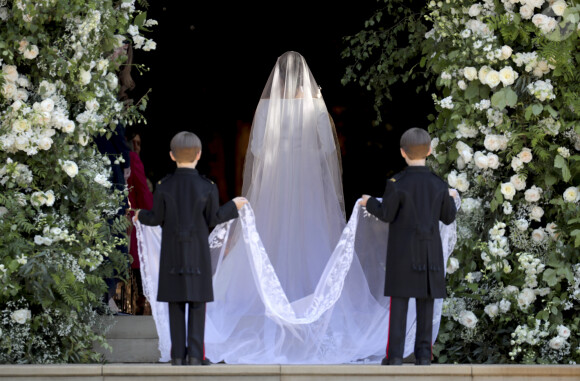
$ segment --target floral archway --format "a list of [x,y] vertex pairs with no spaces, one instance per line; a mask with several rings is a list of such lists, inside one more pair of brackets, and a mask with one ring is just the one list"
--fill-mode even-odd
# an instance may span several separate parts
[[117,271],[121,277],[128,260],[118,249],[128,222],[117,214],[126,191],[114,191],[109,178],[112,162],[123,159],[102,156],[92,142],[96,136],[114,134],[116,124],[141,121],[146,98],[130,106],[118,101],[119,85],[116,71],[124,58],[114,58],[110,55],[128,39],[136,49],[155,50],[155,43],[141,34],[157,23],[146,18],[146,2],[101,0],[77,1],[53,0],[0,0],[0,111],[2,115],[0,123],[0,363],[96,362],[102,359],[93,349],[94,341],[104,343],[103,331],[97,327],[97,311],[106,288],[103,279]]
[[441,330],[434,351],[438,362],[541,363],[575,363],[580,361],[580,83],[578,68],[580,61],[580,5],[578,1],[512,0],[447,0],[416,4],[395,0],[385,0],[383,6],[366,22],[364,30],[345,39],[349,45],[342,57],[350,60],[343,82],[355,81],[376,93],[375,109],[380,113],[394,83],[398,81],[416,83],[419,91],[432,91],[436,110],[426,123],[433,137],[434,153],[428,164],[462,194],[463,201],[458,218],[458,245],[448,264],[448,297],[445,301]]

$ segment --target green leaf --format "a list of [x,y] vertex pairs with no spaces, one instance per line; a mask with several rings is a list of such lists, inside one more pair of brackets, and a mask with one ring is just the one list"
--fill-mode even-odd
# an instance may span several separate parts
[[560,168],[562,171],[562,176],[564,181],[567,182],[571,179],[571,174],[566,161],[561,155],[556,155],[555,159],[554,160],[554,165],[556,168]]
[[465,98],[469,100],[475,98],[479,96],[479,85],[474,81],[470,82],[470,83],[465,91]]
[[509,87],[503,89],[505,93],[506,104],[511,107],[513,107],[516,105],[517,101],[518,98],[516,93]]
[[139,13],[134,19],[134,24],[139,27],[142,27],[145,22],[147,13],[145,12],[141,12],[143,13]]
[[507,102],[505,94],[503,91],[498,91],[500,92],[497,92],[492,96],[491,101],[492,104],[495,108],[502,109],[506,107]]
[[543,106],[540,104],[533,104],[532,106],[532,110],[533,114],[537,116],[538,115],[543,111]]
[[575,229],[569,234],[574,237],[575,237],[574,246],[575,247],[580,247],[580,229]]
[[551,287],[555,286],[558,282],[558,278],[556,270],[549,268],[550,269],[546,269],[543,273],[543,280]]

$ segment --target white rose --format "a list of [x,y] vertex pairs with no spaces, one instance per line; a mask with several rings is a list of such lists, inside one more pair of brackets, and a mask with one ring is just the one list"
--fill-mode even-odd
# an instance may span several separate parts
[[19,75],[17,69],[15,65],[4,65],[2,66],[2,70],[4,73],[4,79],[9,82],[13,82],[17,81]]
[[87,110],[91,111],[95,111],[99,108],[99,104],[97,100],[93,98],[85,102],[85,106]]
[[565,339],[559,336],[556,336],[549,341],[549,347],[555,350],[559,350],[560,349],[565,345],[566,341]]
[[27,309],[21,309],[14,311],[11,316],[12,319],[16,322],[20,324],[25,324],[31,317],[31,311]]
[[39,53],[39,50],[37,46],[35,45],[31,45],[25,49],[23,54],[24,58],[29,59],[33,59],[37,57]]
[[518,230],[522,231],[526,231],[529,226],[529,224],[527,220],[522,218],[515,221],[515,224]]
[[514,156],[512,159],[511,166],[514,171],[517,171],[523,167],[523,162],[519,158]]
[[512,204],[507,201],[504,201],[502,205],[503,209],[503,213],[507,215],[511,214],[513,210]]
[[89,84],[92,78],[90,71],[87,71],[83,69],[80,69],[79,74],[80,82],[82,85],[86,85]]
[[470,185],[466,173],[462,173],[456,177],[456,184],[455,188],[461,192],[466,192],[469,188]]
[[521,15],[523,19],[531,19],[534,14],[534,8],[527,4],[521,7],[520,8],[520,15]]
[[78,167],[76,163],[72,161],[67,160],[61,163],[61,165],[62,169],[72,178],[74,178],[78,173]]
[[455,272],[459,267],[459,261],[454,257],[450,257],[448,260],[448,262],[446,270],[448,274],[451,274]]
[[517,77],[517,73],[509,66],[506,66],[499,71],[499,76],[500,80],[504,86],[507,86],[512,85]]
[[510,181],[518,191],[524,190],[526,187],[526,182],[524,177],[522,176],[524,175],[516,174],[512,176],[511,175]]
[[483,66],[479,69],[478,76],[479,81],[483,84],[487,84],[485,80],[486,80],[487,74],[492,70],[489,66],[485,65],[486,66]]
[[465,163],[469,163],[472,160],[473,156],[473,149],[462,141],[458,141],[456,144],[456,148],[463,159]]
[[496,154],[490,153],[488,153],[487,156],[488,163],[488,167],[494,169],[498,169],[499,167],[499,158]]
[[578,201],[580,197],[580,193],[577,187],[569,187],[564,191],[563,196],[563,197],[566,202],[576,202]]
[[42,150],[46,150],[50,149],[53,143],[53,140],[49,137],[45,136],[41,138],[40,138],[38,142],[38,147]]
[[552,9],[554,13],[558,16],[563,16],[565,9],[566,11],[567,6],[566,2],[562,0],[558,0],[552,4]]
[[459,138],[463,137],[472,138],[477,136],[479,131],[477,128],[469,125],[464,122],[461,122],[457,127],[458,132],[457,137]]
[[117,76],[113,73],[109,73],[106,77],[107,84],[110,90],[114,90],[117,86],[118,84],[118,80]]
[[81,133],[80,135],[79,133],[78,140],[79,144],[83,145],[81,146],[85,146],[87,145],[89,140],[87,135],[83,133]]
[[53,206],[55,201],[55,196],[53,191],[51,190],[48,191],[43,193],[46,199],[46,205],[49,206]]
[[516,190],[514,186],[511,182],[506,182],[508,183],[502,183],[501,186],[501,192],[504,196],[504,198],[508,200],[512,200],[516,192]]
[[529,215],[531,219],[539,222],[544,214],[544,210],[541,207],[537,206],[533,206],[531,210]]
[[534,230],[533,230],[531,234],[531,237],[533,241],[537,243],[541,243],[545,241],[546,239],[546,235],[543,229],[542,228],[538,228]]
[[40,104],[40,110],[44,112],[52,112],[54,108],[54,101],[51,99],[50,98],[43,100]]
[[477,78],[478,74],[476,68],[472,67],[465,67],[463,73],[464,73],[464,77],[470,81],[471,81]]
[[549,236],[553,238],[554,240],[557,239],[558,234],[557,231],[557,225],[553,222],[546,224],[545,230],[549,235]]
[[65,121],[67,122],[64,122],[62,129],[64,133],[70,133],[74,132],[75,128],[75,124],[73,121],[69,120]]
[[570,336],[570,329],[565,326],[561,325],[560,324],[557,328],[558,332],[558,335],[563,338],[566,339]]
[[462,156],[458,156],[456,160],[456,166],[458,170],[462,170],[465,169],[466,165],[464,158]]
[[468,12],[469,16],[474,17],[480,15],[482,8],[481,4],[477,3],[479,4],[474,4],[470,7]]
[[487,305],[484,309],[484,312],[491,318],[493,318],[497,316],[499,312],[499,310],[498,305],[494,303],[495,304],[491,304]]
[[524,163],[528,163],[532,160],[533,156],[530,148],[523,148],[521,152],[518,154],[518,158]]
[[525,197],[526,201],[531,202],[536,202],[540,200],[541,195],[543,191],[542,189],[533,185],[531,188],[525,191]]
[[501,60],[505,60],[511,57],[512,53],[512,48],[506,45],[503,45],[501,49],[501,53],[500,58]]
[[500,82],[500,77],[498,72],[494,70],[490,70],[486,75],[485,79],[485,83],[492,88],[496,87]]
[[471,329],[475,327],[478,321],[478,320],[474,313],[470,311],[464,310],[459,315],[459,317],[460,323],[466,327]]
[[458,86],[461,90],[465,90],[467,88],[467,84],[463,80],[459,80],[457,83]]
[[510,285],[509,285],[504,288],[504,294],[507,295],[513,294],[519,292],[519,290],[516,286]]
[[16,119],[12,124],[12,130],[17,133],[23,132],[27,131],[30,127],[30,126],[27,120],[23,119]]

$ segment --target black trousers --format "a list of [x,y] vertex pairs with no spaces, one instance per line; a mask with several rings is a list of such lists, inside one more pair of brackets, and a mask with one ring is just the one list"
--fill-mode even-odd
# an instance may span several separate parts
[[[170,333],[172,345],[171,350],[171,357],[175,359],[184,359],[187,353],[190,358],[194,357],[200,360],[205,359],[204,338],[206,307],[206,302],[169,302],[168,306],[170,329]],[[186,327],[185,318],[186,304],[188,309],[187,340],[187,350],[186,347]]]
[[[405,342],[406,332],[407,315],[409,298],[391,297],[390,311],[386,359],[403,358]],[[414,353],[416,359],[431,359],[432,351],[432,326],[434,299],[429,298],[423,299],[416,299],[417,320]]]

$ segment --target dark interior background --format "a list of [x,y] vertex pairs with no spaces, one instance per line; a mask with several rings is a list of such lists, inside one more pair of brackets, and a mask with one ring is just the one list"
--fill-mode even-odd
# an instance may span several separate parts
[[427,114],[432,113],[432,102],[428,94],[416,95],[415,86],[400,86],[393,92],[395,99],[384,106],[382,125],[374,126],[373,95],[356,84],[341,85],[341,79],[349,62],[341,59],[340,53],[346,47],[342,37],[360,32],[365,22],[383,2],[374,0],[359,0],[348,6],[339,6],[337,2],[296,0],[291,2],[247,2],[225,3],[214,1],[153,1],[147,11],[148,17],[160,22],[147,36],[157,41],[157,49],[150,52],[135,51],[135,63],[147,65],[151,70],[140,74],[135,68],[132,73],[136,86],[131,95],[137,100],[150,88],[149,103],[146,111],[147,125],[136,126],[142,138],[141,156],[148,177],[154,183],[176,168],[168,156],[170,138],[182,129],[194,132],[202,139],[203,151],[198,169],[218,184],[222,203],[241,193],[241,174],[247,136],[259,98],[278,56],[289,50],[297,51],[304,56],[317,82],[321,86],[324,99],[335,122],[340,141],[343,164],[343,182],[347,215],[362,192],[382,196],[386,178],[404,168],[404,163],[399,153],[398,142],[402,131],[413,126],[427,127]]

